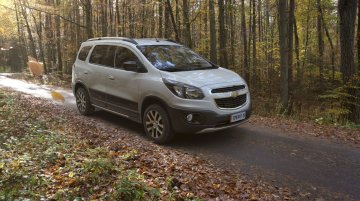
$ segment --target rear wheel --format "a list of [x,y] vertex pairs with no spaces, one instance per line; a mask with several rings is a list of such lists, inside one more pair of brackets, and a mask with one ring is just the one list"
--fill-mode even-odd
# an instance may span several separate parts
[[174,133],[172,131],[170,121],[168,116],[166,112],[161,106],[154,104],[155,105],[151,105],[145,110],[143,118],[143,123],[146,134],[156,143],[161,144],[168,142],[174,137]]
[[88,115],[94,112],[95,109],[91,104],[89,95],[86,89],[82,87],[77,89],[75,94],[76,100],[76,104],[79,111],[82,115]]

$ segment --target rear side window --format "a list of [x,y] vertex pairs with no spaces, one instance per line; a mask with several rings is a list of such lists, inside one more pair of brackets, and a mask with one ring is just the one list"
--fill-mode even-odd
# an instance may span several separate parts
[[80,51],[78,55],[78,59],[84,61],[85,61],[91,48],[93,47],[91,46],[84,46]]
[[114,67],[114,59],[116,46],[104,45],[97,45],[92,52],[89,62],[95,64],[97,64],[105,66]]

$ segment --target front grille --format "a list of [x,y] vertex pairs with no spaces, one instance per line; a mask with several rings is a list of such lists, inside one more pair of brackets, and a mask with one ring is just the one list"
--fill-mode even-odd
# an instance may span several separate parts
[[246,103],[247,95],[245,94],[234,97],[232,97],[216,99],[215,100],[216,103],[219,108],[235,108],[239,107],[244,104]]
[[233,86],[221,88],[212,89],[212,91],[210,92],[215,93],[223,93],[235,91],[240,90],[245,88],[245,85],[235,85],[237,86]]

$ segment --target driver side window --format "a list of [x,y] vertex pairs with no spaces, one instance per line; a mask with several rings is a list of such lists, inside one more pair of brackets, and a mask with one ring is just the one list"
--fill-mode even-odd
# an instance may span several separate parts
[[126,48],[117,46],[119,47],[116,47],[115,58],[115,68],[119,69],[123,69],[126,70],[124,66],[124,63],[129,62],[134,62],[138,61],[138,59],[136,55],[133,52]]

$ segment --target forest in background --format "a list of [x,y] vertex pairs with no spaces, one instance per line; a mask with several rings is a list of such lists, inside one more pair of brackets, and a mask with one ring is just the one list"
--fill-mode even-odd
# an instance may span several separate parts
[[[360,78],[359,74],[360,56],[360,5],[357,0],[227,0],[0,0],[0,35],[1,57],[4,61],[0,62],[0,66],[8,65],[11,72],[20,72],[26,70],[27,56],[33,57],[44,64],[46,75],[63,78],[71,76],[72,65],[81,42],[94,37],[117,36],[136,38],[168,38],[173,39],[191,48],[218,65],[236,71],[248,81],[252,95],[254,113],[264,115],[272,115],[279,114],[324,123],[353,125],[360,124]],[[5,54],[8,58],[6,63]]]

